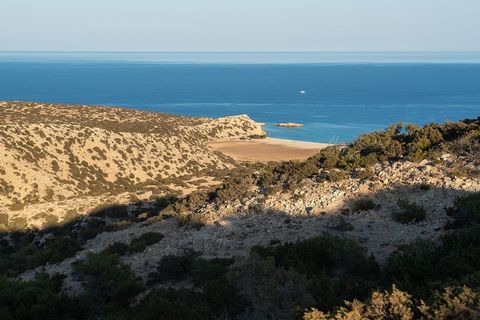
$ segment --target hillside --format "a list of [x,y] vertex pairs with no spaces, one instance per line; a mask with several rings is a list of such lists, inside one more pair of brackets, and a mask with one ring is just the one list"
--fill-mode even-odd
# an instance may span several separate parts
[[[91,205],[84,208],[77,207],[78,199],[85,204],[99,202],[94,198],[130,193],[153,190],[149,196],[153,197],[163,192],[156,189],[168,186],[175,189],[177,183],[182,183],[200,177],[209,182],[212,172],[235,167],[232,160],[208,147],[208,142],[230,139],[243,139],[264,134],[259,125],[245,116],[238,116],[215,119],[184,117],[131,110],[122,108],[40,104],[16,102],[0,102],[0,152],[3,160],[0,164],[0,212],[9,212],[13,221],[17,215],[15,211],[22,211],[21,217],[28,217],[27,224],[41,226],[42,222],[42,204],[49,203],[49,209],[57,207],[57,202],[67,202],[72,214],[83,214],[93,209]],[[36,218],[29,215],[27,206],[34,206]],[[60,212],[56,216],[62,221],[64,216]]]
[[[304,319],[308,320],[399,319],[478,319],[480,315],[480,119],[423,126],[393,125],[384,131],[370,133],[345,146],[329,146],[307,160],[272,163],[239,163],[210,149],[206,144],[227,139],[238,140],[262,134],[260,127],[246,116],[212,120],[145,113],[118,108],[109,116],[110,109],[98,107],[51,106],[59,115],[44,116],[46,107],[35,104],[5,103],[6,130],[13,138],[12,122],[18,122],[16,131],[22,134],[15,144],[1,139],[10,161],[3,165],[12,188],[6,189],[5,198],[12,203],[4,207],[12,217],[28,217],[27,221],[38,221],[30,214],[37,208],[48,208],[60,217],[72,203],[90,201],[92,210],[63,222],[51,219],[39,229],[23,229],[17,224],[5,224],[12,229],[1,234],[0,273],[9,280],[0,280],[0,299],[9,300],[6,309],[12,317],[29,314],[21,301],[30,296],[40,315],[52,319],[94,319],[104,317],[119,319]],[[41,126],[53,132],[64,125],[63,136],[76,135],[75,148],[51,142],[50,151],[33,164],[25,160],[32,144],[41,146],[47,139],[36,133],[21,130]],[[64,188],[72,193],[66,199],[38,197],[38,203],[11,212],[15,195],[19,203],[28,202],[28,198],[17,196],[30,187],[30,181],[42,181],[44,190],[52,187],[56,198]],[[77,179],[70,168],[79,164],[75,156],[103,174],[102,187],[110,195],[96,194],[88,175]],[[139,155],[144,150],[152,151],[152,143],[165,154],[169,146],[173,161],[154,166],[154,157]],[[14,171],[24,167],[31,168],[22,186]],[[65,175],[58,174],[47,165],[54,158]],[[88,141],[98,143],[99,152],[90,155]],[[192,185],[192,178],[209,181],[200,187]],[[53,151],[57,148],[74,155],[68,157]],[[123,179],[130,179],[127,187],[116,186]],[[131,146],[132,150],[124,153],[127,160],[118,152]],[[179,150],[169,142],[181,140]],[[199,163],[195,166],[187,165],[192,158]],[[115,137],[121,138],[123,145],[115,144]],[[188,155],[183,163],[177,154]],[[139,169],[137,163],[145,164],[146,169]],[[162,170],[167,164],[176,169]],[[86,189],[77,188],[84,182]],[[18,117],[11,116],[22,109]],[[29,292],[37,292],[34,299]],[[160,128],[169,128],[164,134]]]

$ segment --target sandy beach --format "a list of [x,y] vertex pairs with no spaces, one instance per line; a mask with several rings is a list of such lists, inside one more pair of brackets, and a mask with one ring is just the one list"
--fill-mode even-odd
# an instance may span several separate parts
[[272,138],[266,138],[264,139],[250,140],[246,141],[242,140],[236,141],[227,141],[211,143],[209,145],[218,151],[240,161],[263,161],[261,162],[271,161],[304,160],[317,153],[324,148],[330,145],[325,143],[318,143],[292,140]]

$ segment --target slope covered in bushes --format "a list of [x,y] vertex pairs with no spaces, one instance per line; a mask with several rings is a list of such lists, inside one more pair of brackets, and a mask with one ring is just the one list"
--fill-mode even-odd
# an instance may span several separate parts
[[[298,187],[313,187],[321,184],[302,185],[306,181],[340,181],[349,177],[370,182],[377,178],[369,170],[377,163],[396,165],[403,160],[441,162],[444,154],[454,155],[450,173],[474,176],[478,171],[479,119],[441,125],[428,125],[423,128],[395,126],[385,131],[366,135],[349,145],[332,147],[303,162],[288,162],[277,164],[250,164],[231,172],[223,184],[206,192],[193,193],[186,197],[167,197],[145,206],[141,203],[135,204],[133,209],[121,206],[97,211],[91,217],[41,231],[3,233],[0,249],[0,313],[4,319],[299,319],[315,320],[392,319],[478,319],[480,294],[480,193],[450,193],[466,195],[448,200],[453,206],[445,208],[449,221],[445,228],[435,227],[442,237],[428,241],[417,241],[401,246],[384,261],[375,260],[362,243],[342,236],[353,228],[349,214],[364,218],[367,212],[377,213],[379,204],[375,195],[367,195],[352,202],[350,211],[338,212],[341,225],[336,227],[333,235],[320,228],[311,239],[302,234],[298,241],[285,242],[269,239],[254,247],[244,256],[209,256],[182,246],[175,255],[170,251],[155,251],[150,248],[171,249],[170,234],[156,229],[160,222],[169,222],[170,231],[198,232],[204,238],[192,238],[206,243],[215,233],[201,233],[203,220],[199,215],[206,206],[240,202],[258,195],[289,193],[293,198]],[[399,219],[397,225],[406,233],[420,223],[427,224],[436,213],[417,204],[417,199],[411,197],[399,206],[397,214],[382,219]],[[304,227],[285,212],[275,224],[263,226],[265,234],[280,226],[285,234]],[[443,194],[426,185],[412,186],[414,196],[425,197]],[[72,265],[73,274],[53,275],[57,261],[76,261]],[[226,224],[220,226],[225,230],[226,238],[213,238],[219,243],[231,238],[248,236]],[[82,286],[75,296],[62,290],[62,285],[73,280]],[[15,276],[39,266],[37,277],[22,282]],[[120,237],[102,247],[93,240],[118,233]],[[255,214],[272,215],[276,212],[247,211],[248,217]],[[141,257],[152,260],[138,260],[136,269],[128,262]],[[321,220],[328,215],[323,214],[308,218]],[[130,238],[133,229],[142,233]],[[154,271],[140,275],[137,270]],[[43,265],[50,275],[41,272]]]
[[[370,170],[374,164],[392,162],[403,160],[419,162],[425,159],[440,163],[442,154],[451,154],[456,158],[452,172],[460,176],[477,176],[480,172],[478,166],[480,162],[480,119],[466,120],[441,124],[430,124],[423,127],[399,124],[390,126],[387,130],[365,134],[346,146],[331,146],[321,151],[316,155],[304,161],[289,161],[280,163],[262,164],[250,164],[232,172],[221,185],[210,190],[194,193],[176,203],[171,209],[177,213],[193,211],[207,203],[222,203],[245,197],[259,192],[269,194],[285,190],[295,190],[305,178],[309,178],[318,181],[339,181],[350,177],[366,179],[375,179],[375,174]],[[187,220],[195,220],[195,216],[183,217]]]
[[[270,319],[298,319],[302,317],[309,320],[330,319],[350,320],[355,319],[477,319],[480,311],[480,224],[473,222],[454,229],[441,238],[440,242],[420,242],[402,248],[391,256],[384,265],[378,265],[358,243],[337,237],[325,236],[279,245],[254,247],[246,260],[236,262],[232,259],[204,259],[194,252],[185,252],[185,256],[165,256],[158,265],[157,272],[150,275],[150,282],[144,283],[119,261],[119,255],[110,249],[86,257],[75,265],[76,274],[81,280],[85,291],[80,297],[68,297],[60,292],[62,277],[39,275],[35,280],[27,282],[0,279],[0,293],[1,309],[5,319],[34,319],[45,317],[53,319],[93,319],[98,316],[119,319],[212,319],[216,317]],[[455,210],[461,212],[467,208],[472,215],[478,214],[478,208],[472,205],[480,200],[480,194],[458,199]],[[134,297],[144,290],[144,286],[153,289],[134,304]],[[27,308],[23,301],[28,301],[32,308]]]

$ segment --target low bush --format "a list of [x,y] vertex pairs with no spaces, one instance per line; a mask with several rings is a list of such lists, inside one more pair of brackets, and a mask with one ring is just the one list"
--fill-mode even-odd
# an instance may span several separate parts
[[27,281],[20,281],[8,280],[0,277],[0,311],[1,319],[6,320],[19,320],[42,319],[62,320],[67,319],[87,319],[90,315],[85,299],[68,297],[60,294],[62,285],[63,277],[59,275],[50,276],[46,274],[38,274],[33,280]]
[[220,258],[208,259],[197,258],[194,262],[192,267],[191,274],[193,281],[196,285],[200,285],[204,284],[209,281],[218,279],[227,272],[229,266],[233,265],[234,259],[224,259]]
[[160,233],[154,232],[148,232],[143,234],[139,237],[132,240],[128,249],[129,254],[143,252],[146,248],[146,247],[154,244],[157,243],[165,237]]
[[104,220],[97,218],[89,218],[86,225],[78,232],[80,238],[84,241],[89,240],[94,238],[100,233],[106,230],[106,223]]
[[113,254],[118,254],[116,255],[122,256],[128,253],[129,249],[129,245],[125,243],[119,242],[115,242],[107,247],[106,252]]
[[196,320],[215,319],[215,315],[206,298],[202,293],[197,291],[184,289],[175,290],[176,289],[159,289],[154,291],[144,298],[129,312],[127,319],[160,320],[185,319],[186,320]]
[[179,281],[191,278],[196,285],[203,285],[208,281],[217,279],[226,273],[228,268],[235,261],[232,259],[220,259],[222,258],[206,259],[200,258],[200,253],[188,250],[181,256],[168,255],[163,257],[160,261],[156,272],[150,274],[150,283],[161,283],[171,281]]
[[262,257],[273,257],[276,266],[295,271],[306,276],[309,281],[309,291],[317,301],[317,305],[322,309],[326,309],[347,299],[354,297],[366,297],[372,288],[378,285],[380,270],[378,265],[372,257],[368,257],[364,248],[352,241],[337,237],[316,237],[311,239],[272,247],[253,247],[252,252]]
[[307,277],[292,269],[287,269],[277,265],[273,257],[269,257],[263,258],[253,253],[245,264],[234,269],[229,275],[237,288],[239,288],[241,294],[248,303],[248,307],[243,315],[243,319],[295,319],[298,313],[298,311],[312,305],[315,301],[307,289],[308,285]]
[[128,206],[124,205],[113,204],[111,205],[103,205],[96,209],[94,211],[91,215],[95,217],[106,217],[118,219],[127,219],[129,216],[129,210]]
[[412,203],[405,199],[400,199],[397,203],[401,210],[393,213],[392,217],[395,221],[403,224],[412,223],[416,223],[422,221],[426,219],[426,213],[425,209],[421,206],[414,203]]
[[424,299],[428,299],[434,290],[439,290],[443,287],[452,285],[459,286],[467,285],[475,289],[480,289],[480,236],[480,225],[476,225],[447,235],[442,238],[439,246],[429,242],[423,243],[419,243],[404,247],[389,257],[385,266],[384,270],[387,283],[393,283],[397,284],[399,288]]
[[142,283],[134,274],[127,265],[120,263],[118,255],[104,251],[97,253],[88,253],[85,259],[72,265],[77,276],[80,280],[87,294],[93,298],[99,305],[110,305],[117,308],[127,306],[131,299],[144,290]]
[[335,182],[339,182],[344,180],[348,178],[348,175],[343,171],[336,169],[338,170],[333,170],[335,169],[328,171],[327,178],[328,181]]
[[72,256],[81,249],[81,243],[76,239],[64,236],[57,236],[47,240],[43,246],[38,245],[33,243],[34,233],[28,234],[17,233],[17,235],[14,239],[13,245],[6,243],[0,246],[0,274],[10,276],[14,276],[30,269],[49,263],[55,263],[60,262],[67,258]]
[[351,208],[352,212],[357,212],[362,211],[371,210],[376,208],[376,203],[370,198],[360,198],[352,201]]
[[447,229],[457,228],[461,228],[469,225],[476,224],[480,224],[480,193],[474,193],[466,196],[460,197],[456,199],[454,203],[455,207],[450,209],[449,214],[454,220],[447,224]]
[[187,251],[183,256],[166,256],[161,259],[157,268],[157,272],[150,274],[149,280],[149,284],[172,282],[191,280],[196,287],[201,288],[203,294],[197,297],[203,299],[205,307],[211,313],[218,316],[222,314],[236,314],[242,311],[244,307],[243,298],[239,295],[237,290],[227,277],[227,273],[229,266],[233,263],[233,259],[204,259],[199,257],[199,253],[192,251]]
[[150,274],[149,279],[150,284],[158,283],[162,283],[170,281],[178,281],[183,280],[190,276],[195,260],[200,254],[196,252],[191,251],[181,256],[168,255],[163,257],[160,261],[156,272]]

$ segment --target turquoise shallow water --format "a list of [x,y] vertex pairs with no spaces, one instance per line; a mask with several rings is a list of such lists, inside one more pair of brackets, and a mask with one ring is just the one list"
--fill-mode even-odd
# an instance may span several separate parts
[[[374,53],[175,53],[35,53],[7,52],[0,54],[0,100],[21,100],[62,103],[117,105],[140,109],[186,115],[213,117],[246,113],[256,120],[267,123],[266,129],[272,137],[323,142],[348,142],[363,133],[384,128],[389,124],[400,121],[422,124],[480,116],[480,53],[392,53],[388,54]],[[304,128],[277,128],[274,123],[290,121],[304,123]]]

